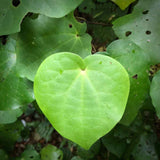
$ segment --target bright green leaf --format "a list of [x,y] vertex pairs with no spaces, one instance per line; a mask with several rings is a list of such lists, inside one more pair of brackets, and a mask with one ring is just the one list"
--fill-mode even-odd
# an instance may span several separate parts
[[122,10],[126,9],[129,5],[135,1],[136,0],[110,0],[112,1],[119,6]]
[[80,56],[72,53],[62,52],[50,56],[42,63],[37,72],[34,83],[34,91],[36,99],[41,109],[46,116],[57,131],[63,136],[77,143],[85,149],[89,149],[92,144],[101,137],[111,130],[121,118],[124,112],[125,106],[127,101],[129,90],[129,80],[128,75],[124,68],[115,60],[109,57],[101,55],[91,55],[87,57],[83,60]]
[[149,71],[148,58],[142,50],[141,48],[140,48],[135,44],[130,41],[124,40],[117,40],[112,43],[108,46],[107,51],[112,58],[114,58],[120,62],[125,68],[128,71],[130,79],[130,92],[125,112],[121,121],[124,124],[129,125],[135,118],[145,99],[146,99],[149,92],[150,83],[148,77],[148,69]]
[[51,0],[46,0],[48,1],[40,0],[29,0],[31,1],[25,0],[21,0],[20,3],[16,3],[16,0],[0,0],[0,35],[5,35],[13,33],[20,31],[20,26],[21,22],[25,15],[29,12],[38,13],[51,17],[55,17],[57,18],[65,16],[67,14],[76,8],[82,1],[83,0],[57,0],[59,1]]
[[84,57],[90,54],[91,52],[91,39],[89,35],[85,33],[86,29],[86,24],[83,24],[76,21],[72,14],[71,15],[67,15],[66,17],[59,19],[53,18],[49,18],[45,16],[40,16],[36,19],[29,19],[31,18],[26,19],[22,25],[22,29],[21,33],[18,34],[17,42],[16,51],[18,54],[17,58],[18,62],[18,67],[19,73],[22,77],[26,77],[31,80],[34,80],[34,77],[39,66],[42,61],[48,56],[54,53],[66,51],[78,53],[80,56]]
[[4,45],[0,44],[0,92],[1,105],[0,106],[0,123],[10,123],[15,121],[17,117],[21,115],[22,113],[21,109],[19,108],[33,101],[34,97],[33,96],[32,84],[27,79],[19,77],[16,71],[16,60],[17,56],[15,52],[15,42],[12,38],[8,38],[8,42]]
[[144,50],[145,54],[148,54],[150,57],[151,64],[160,63],[160,56],[159,52],[160,48],[159,41],[160,27],[159,29],[160,18],[159,20],[160,14],[159,10],[160,6],[160,1],[158,0],[150,1],[152,0],[140,0],[139,2],[134,9],[132,14],[130,14],[118,19],[113,23],[114,27],[113,28],[118,37],[121,38],[130,40],[139,46]]
[[158,116],[160,119],[160,71],[158,71],[153,78],[151,85],[150,91],[151,99],[152,97],[152,102],[156,110]]
[[41,160],[62,160],[63,158],[63,152],[61,150],[54,146],[49,144],[50,145],[45,146],[41,151],[40,153],[41,155]]

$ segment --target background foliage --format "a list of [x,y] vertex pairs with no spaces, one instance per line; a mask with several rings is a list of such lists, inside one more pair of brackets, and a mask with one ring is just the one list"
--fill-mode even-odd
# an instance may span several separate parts
[[[0,159],[5,160],[47,160],[123,160],[158,160],[160,155],[160,122],[158,118],[160,117],[160,77],[159,30],[160,0],[136,0],[138,1],[130,0],[121,1],[113,0],[57,0],[49,0],[45,1],[39,0],[31,0],[30,3],[26,0],[0,0],[0,102]],[[92,53],[107,55],[119,61],[125,68],[129,74],[131,87],[127,106],[123,117],[114,129],[96,142],[88,151],[82,148],[76,144],[60,136],[50,124],[41,112],[35,101],[33,90],[33,82],[36,71],[42,61],[51,54],[58,52],[67,52],[65,51],[78,53],[83,58]]]

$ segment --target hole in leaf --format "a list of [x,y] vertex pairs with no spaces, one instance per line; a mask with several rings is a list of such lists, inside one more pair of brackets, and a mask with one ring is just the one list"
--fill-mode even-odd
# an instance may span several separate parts
[[12,2],[13,6],[18,7],[19,3],[20,5],[20,0],[12,0]]
[[30,156],[31,159],[35,157],[31,156]]
[[7,36],[0,36],[2,45],[5,45],[7,42]]
[[138,79],[138,75],[136,74],[133,76],[131,77],[134,79]]
[[72,24],[69,24],[69,28],[72,28]]
[[149,21],[149,19],[146,19],[146,21]]
[[82,9],[86,10],[88,8],[86,6]]
[[147,35],[151,34],[151,31],[147,30],[146,33]]
[[133,33],[131,31],[127,31],[125,34],[126,36],[127,37]]
[[141,13],[145,14],[148,14],[149,10],[145,10]]

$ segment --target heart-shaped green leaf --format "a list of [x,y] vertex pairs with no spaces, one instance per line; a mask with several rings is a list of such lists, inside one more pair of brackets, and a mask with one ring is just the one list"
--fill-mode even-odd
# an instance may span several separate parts
[[92,144],[98,139],[104,135],[108,132],[118,123],[122,116],[124,112],[127,101],[129,90],[129,79],[128,75],[126,71],[120,63],[113,59],[109,57],[101,55],[91,55],[87,57],[83,60],[80,56],[72,53],[68,53],[60,52],[62,53],[57,53],[50,56],[41,64],[37,72],[34,83],[34,91],[36,99],[41,109],[46,116],[57,131],[63,136],[77,143],[85,149],[89,149]]

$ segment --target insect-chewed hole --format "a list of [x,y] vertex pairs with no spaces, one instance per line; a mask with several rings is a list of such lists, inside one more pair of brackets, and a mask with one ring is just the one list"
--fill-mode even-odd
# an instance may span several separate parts
[[72,24],[69,24],[69,28],[72,28]]
[[19,3],[20,5],[20,0],[12,0],[12,3],[14,7],[18,7]]
[[126,36],[127,37],[133,33],[131,31],[127,31],[125,34]]
[[151,34],[151,31],[147,30],[145,33],[148,35]]
[[145,10],[141,13],[144,14],[148,14],[149,10]]
[[138,79],[138,75],[136,74],[133,76],[131,77],[134,79]]
[[88,8],[86,6],[82,9],[86,10]]

